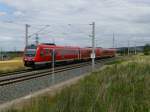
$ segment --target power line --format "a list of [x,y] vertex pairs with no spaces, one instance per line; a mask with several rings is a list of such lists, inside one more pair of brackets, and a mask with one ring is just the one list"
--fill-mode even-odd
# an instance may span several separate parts
[[40,44],[39,43],[39,38],[38,34],[36,34],[35,41],[36,45]]
[[29,38],[30,38],[35,35],[46,29],[48,27],[50,27],[50,25],[47,25],[45,26],[36,32],[30,35]]

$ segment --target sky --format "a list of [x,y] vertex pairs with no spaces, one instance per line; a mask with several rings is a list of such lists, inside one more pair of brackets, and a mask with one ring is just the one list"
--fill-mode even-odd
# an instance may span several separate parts
[[139,45],[143,45],[146,43],[150,43],[150,0],[0,0],[0,48],[4,50],[23,50],[25,45],[25,24],[30,24],[29,31],[29,35],[32,35],[29,40],[29,44],[34,43],[35,41],[35,33],[43,29],[39,34],[39,41],[42,43],[47,42],[54,42],[59,45],[75,46],[79,46],[84,47],[91,46],[91,38],[90,36],[92,31],[92,27],[90,24],[95,21],[96,27],[96,39],[95,39],[97,47],[104,47],[109,48],[113,46],[113,32],[115,36],[115,47],[120,47],[127,46],[129,41],[129,46]]

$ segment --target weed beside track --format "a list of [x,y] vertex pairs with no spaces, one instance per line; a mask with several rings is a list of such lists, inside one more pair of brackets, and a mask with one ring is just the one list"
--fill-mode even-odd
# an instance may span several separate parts
[[8,73],[13,72],[20,71],[25,69],[23,62],[21,58],[16,58],[18,59],[15,59],[7,61],[0,61],[0,75],[4,73]]
[[[120,65],[120,62],[114,63],[113,65],[109,65],[102,70],[97,72],[92,73],[90,76],[88,76],[76,84],[63,90],[54,97],[48,96],[40,97],[42,98],[32,99],[32,101],[30,105],[25,107],[21,110],[18,111],[26,112],[150,112],[150,61],[150,57],[149,57],[139,56],[141,57],[136,57],[133,60],[133,56],[129,61],[122,62]],[[19,112],[16,110],[12,109],[11,112]]]

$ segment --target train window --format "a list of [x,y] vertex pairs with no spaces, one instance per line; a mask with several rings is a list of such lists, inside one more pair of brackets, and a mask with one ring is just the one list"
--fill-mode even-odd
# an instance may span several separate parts
[[63,55],[67,55],[68,54],[68,50],[61,50],[61,54]]
[[44,53],[41,49],[40,56],[43,57],[44,55]]
[[33,45],[30,45],[26,46],[26,49],[37,49],[37,46],[32,44]]
[[46,52],[46,56],[50,56],[50,51],[51,50],[47,49],[44,51]]
[[110,52],[106,51],[103,51],[103,53],[107,53],[106,54]]
[[30,57],[35,57],[36,53],[36,49],[27,49],[25,52],[25,56]]
[[77,50],[71,50],[67,49],[69,50],[61,50],[59,51],[61,55],[78,55],[79,53],[79,51]]

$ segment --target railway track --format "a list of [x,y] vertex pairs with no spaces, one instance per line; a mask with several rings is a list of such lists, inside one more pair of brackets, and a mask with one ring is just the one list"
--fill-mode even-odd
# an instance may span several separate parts
[[15,72],[2,73],[1,72],[0,77],[10,76],[11,75],[24,73],[29,72],[33,69],[25,69],[26,70],[13,71]]
[[[15,71],[13,72],[4,73],[0,73],[0,78],[12,76],[18,74],[28,73],[35,72],[44,71],[42,70],[50,69],[48,68],[41,68],[37,69],[27,68],[27,69]],[[61,65],[56,65],[56,67],[59,67]]]
[[[0,86],[5,86],[10,84],[17,83],[28,80],[36,78],[45,76],[50,75],[54,74],[53,73],[53,72],[52,69],[48,69],[44,70],[34,71],[30,72],[32,71],[27,72],[29,71],[26,72],[14,74],[8,75],[10,76],[6,75],[0,76]],[[81,63],[70,65],[66,65],[62,67],[57,67],[56,66],[55,71],[54,73],[57,73],[65,71],[74,69],[89,65],[90,64],[92,63],[90,62],[83,62],[85,63]],[[97,60],[96,63],[100,63],[104,62],[103,63],[107,61],[110,61],[115,59],[117,58],[108,58],[110,59],[105,59]]]

